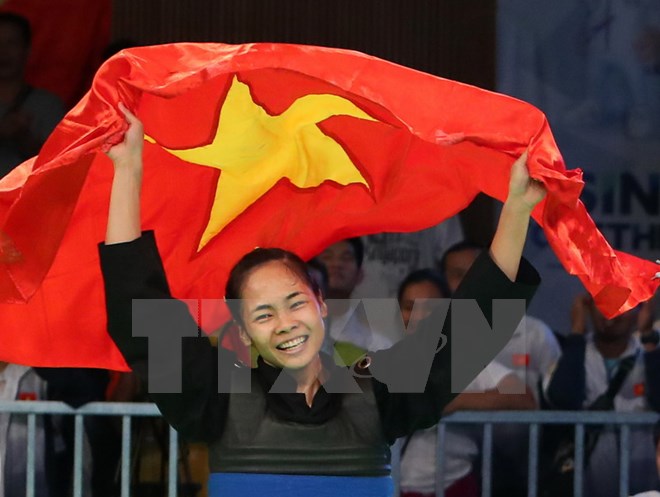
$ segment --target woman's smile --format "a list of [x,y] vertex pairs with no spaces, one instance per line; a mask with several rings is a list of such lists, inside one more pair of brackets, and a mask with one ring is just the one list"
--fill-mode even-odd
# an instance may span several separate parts
[[282,352],[291,354],[299,352],[304,347],[309,337],[306,335],[290,339],[277,345],[276,348]]

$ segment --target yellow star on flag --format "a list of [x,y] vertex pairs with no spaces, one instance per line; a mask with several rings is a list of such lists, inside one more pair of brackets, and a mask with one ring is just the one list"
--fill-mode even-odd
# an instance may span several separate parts
[[[180,150],[164,149],[185,161],[222,170],[217,186],[209,221],[199,242],[198,251],[248,207],[267,192],[282,178],[288,178],[292,184],[300,188],[315,187],[326,181],[334,181],[342,185],[358,183],[370,186],[338,142],[323,133],[316,124],[334,115],[346,115],[372,121],[376,121],[350,101],[337,95],[307,95],[298,99],[280,115],[271,116],[251,98],[249,87],[234,77],[221,110],[217,130],[211,143],[196,148]],[[145,135],[146,140],[155,144],[155,140]]]

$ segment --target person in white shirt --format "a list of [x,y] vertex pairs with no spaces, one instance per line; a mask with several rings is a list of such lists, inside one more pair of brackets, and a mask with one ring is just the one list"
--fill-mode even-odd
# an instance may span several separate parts
[[[26,465],[27,449],[27,416],[17,415],[5,412],[0,412],[0,497],[10,497],[25,495],[27,469]],[[4,401],[25,400],[46,400],[46,383],[30,367],[3,362],[0,362],[0,400]],[[37,418],[35,445],[35,496],[40,497],[50,497],[50,492],[46,469],[46,438],[43,415]]]
[[[510,339],[494,360],[516,374],[521,381],[525,383],[534,395],[537,405],[542,406],[542,380],[561,355],[561,349],[558,341],[549,326],[539,319],[525,315]],[[494,494],[512,497],[526,495],[526,467],[524,463],[527,454],[529,441],[528,428],[521,424],[499,424],[494,428],[495,478],[493,484]],[[470,242],[462,241],[448,248],[440,262],[440,268],[451,291],[455,290],[483,248]]]
[[[572,333],[566,339],[562,357],[545,382],[545,396],[552,407],[567,410],[581,410],[586,408],[605,393],[611,380],[619,369],[622,362],[628,358],[633,361],[632,367],[613,400],[614,411],[629,412],[660,410],[660,348],[646,353],[640,342],[633,334],[637,324],[636,308],[609,321],[597,310],[589,294],[576,297],[572,310]],[[585,494],[601,497],[619,496],[618,432],[615,428],[605,427],[600,433],[586,465],[585,476]],[[657,472],[654,440],[651,427],[631,427],[629,479],[631,493],[658,489],[660,484]],[[592,332],[588,333],[590,321]]]
[[[458,410],[511,409],[535,409],[536,405],[533,394],[511,370],[493,360],[463,392],[446,407],[445,415]],[[478,497],[479,493],[478,479],[473,470],[473,463],[479,455],[479,427],[460,425],[449,425],[446,429],[443,449],[444,461],[443,486],[446,497]],[[437,425],[428,429],[417,432],[402,442],[401,457],[401,479],[400,484],[402,497],[430,497],[435,495],[436,485]],[[448,287],[441,274],[431,269],[423,269],[412,273],[402,282],[398,292],[398,299],[407,333],[415,333],[421,321],[430,315],[438,300],[449,296]],[[512,394],[507,392],[522,392]]]
[[328,274],[328,285],[326,302],[328,307],[329,331],[330,338],[337,342],[346,342],[364,350],[375,351],[391,347],[394,341],[369,324],[363,307],[358,299],[353,298],[353,292],[364,276],[364,272],[362,268],[364,248],[361,238],[350,238],[330,245],[317,257],[326,267]]

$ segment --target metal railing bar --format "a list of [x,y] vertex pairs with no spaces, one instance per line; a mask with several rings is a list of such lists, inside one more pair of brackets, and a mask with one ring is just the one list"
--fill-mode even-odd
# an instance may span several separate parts
[[539,424],[535,423],[530,425],[529,430],[529,451],[528,474],[528,497],[537,497],[538,477],[539,440]]
[[577,424],[575,427],[575,441],[574,470],[574,493],[575,497],[582,497],[583,491],[584,456],[584,450],[585,428],[584,424]]
[[0,412],[45,414],[69,414],[98,415],[119,416],[123,415],[144,416],[162,416],[155,404],[146,402],[132,403],[94,402],[85,405],[76,409],[62,402],[54,401],[0,401]]
[[621,435],[619,452],[620,456],[620,490],[619,494],[624,497],[629,496],[629,476],[630,454],[630,427],[624,425],[621,429]]
[[[647,425],[652,424],[660,420],[660,414],[652,412],[580,411],[460,411],[442,418],[439,423],[516,423],[529,424],[533,423],[544,424],[574,424]],[[0,412],[47,414],[72,414],[120,416],[124,415],[141,416],[161,416],[160,410],[153,403],[127,403],[93,402],[76,409],[62,402],[48,401],[0,401]]]
[[28,414],[27,423],[28,432],[27,433],[27,456],[26,487],[26,497],[34,497],[35,493],[35,468],[36,432],[36,414]]
[[493,425],[490,423],[486,423],[483,430],[482,455],[482,497],[491,497],[492,468],[493,440]]
[[178,434],[174,428],[170,427],[169,432],[169,448],[168,481],[168,497],[176,497],[178,474]]
[[122,453],[121,460],[121,497],[130,497],[130,481],[131,459],[130,455],[131,441],[131,417],[127,415],[122,417],[122,444],[121,449]]
[[76,414],[74,420],[74,464],[73,487],[73,491],[74,497],[82,497],[83,493],[82,494],[83,456],[83,439],[84,427],[83,425],[84,419],[82,414]]
[[483,424],[514,423],[529,424],[533,423],[544,424],[575,424],[590,425],[599,424],[622,425],[645,425],[652,424],[660,420],[660,414],[655,412],[627,412],[605,411],[460,411],[442,418],[439,423],[474,423]]

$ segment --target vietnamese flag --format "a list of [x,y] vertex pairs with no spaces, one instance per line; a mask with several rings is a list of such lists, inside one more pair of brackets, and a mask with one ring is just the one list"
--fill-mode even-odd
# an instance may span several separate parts
[[[534,213],[563,265],[581,279],[605,314],[614,315],[650,298],[659,283],[651,278],[657,270],[655,264],[613,251],[596,228],[578,198],[583,186],[580,170],[567,171],[542,112],[515,99],[425,74],[356,52],[306,46],[274,44],[229,45],[215,44],[177,44],[128,49],[108,60],[99,71],[88,94],[59,124],[36,159],[26,162],[0,181],[0,299],[7,303],[0,305],[1,360],[34,365],[86,366],[124,369],[126,364],[105,331],[104,301],[96,244],[104,238],[112,167],[102,150],[121,140],[126,126],[116,104],[122,100],[143,120],[146,140],[142,215],[144,229],[154,229],[175,298],[193,299],[221,299],[228,270],[243,254],[257,246],[280,246],[308,259],[339,238],[383,231],[411,231],[431,226],[462,210],[481,191],[499,199],[506,197],[510,165],[526,149],[530,150],[529,165],[532,176],[544,182],[550,194]],[[220,310],[203,306],[202,324],[209,332],[225,317]]]

